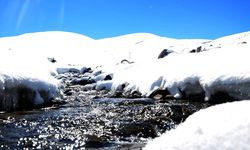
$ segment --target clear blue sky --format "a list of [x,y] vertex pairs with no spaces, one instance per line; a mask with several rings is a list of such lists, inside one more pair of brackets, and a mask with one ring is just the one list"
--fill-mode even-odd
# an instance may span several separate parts
[[207,38],[212,39],[231,34],[246,31],[250,31],[250,0],[0,0],[0,37],[17,35],[32,32],[57,30],[74,32],[86,35],[96,39],[138,32],[146,32],[168,37],[181,38]]

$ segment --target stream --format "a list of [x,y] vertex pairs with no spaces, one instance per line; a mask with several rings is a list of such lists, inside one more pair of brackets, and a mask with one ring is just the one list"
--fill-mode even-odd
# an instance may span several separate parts
[[140,149],[150,140],[161,135],[167,130],[173,129],[190,115],[199,110],[210,106],[210,104],[203,102],[192,102],[188,100],[165,100],[163,99],[157,100],[149,98],[111,98],[109,92],[105,91],[97,91],[93,90],[87,91],[83,90],[82,85],[64,85],[62,97],[57,99],[49,106],[30,110],[10,112],[0,112],[0,149],[83,149]]

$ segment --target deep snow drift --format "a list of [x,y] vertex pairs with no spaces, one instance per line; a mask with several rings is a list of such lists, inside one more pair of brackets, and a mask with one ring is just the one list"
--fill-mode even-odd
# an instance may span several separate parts
[[245,150],[249,149],[250,137],[249,133],[250,131],[250,119],[249,115],[250,111],[250,100],[247,101],[235,102],[218,105],[202,110],[190,116],[185,122],[180,125],[175,129],[168,131],[160,137],[150,141],[144,149],[147,150],[184,150],[220,150],[224,149],[228,150],[232,150],[236,149]]

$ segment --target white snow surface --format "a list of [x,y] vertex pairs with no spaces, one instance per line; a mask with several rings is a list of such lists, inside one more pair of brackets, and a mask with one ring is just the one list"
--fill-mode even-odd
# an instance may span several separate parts
[[187,40],[180,40],[162,37],[155,35],[147,33],[138,33],[121,36],[117,37],[95,40],[80,34],[72,33],[68,32],[54,31],[48,31],[50,32],[31,33],[13,37],[0,38],[0,51],[7,51],[22,52],[34,56],[42,56],[46,58],[48,57],[52,58],[53,56],[60,64],[78,64],[93,67],[100,65],[111,65],[119,63],[125,59],[136,62],[146,62],[151,60],[157,58],[162,50],[168,48],[177,52],[184,52],[189,50],[195,48],[202,43],[210,40],[193,39]]
[[162,59],[143,63],[144,64],[139,64],[121,72],[114,73],[114,78],[113,91],[117,90],[121,84],[128,83],[130,84],[125,88],[125,91],[132,91],[137,90],[145,96],[152,91],[159,89],[168,89],[172,95],[179,99],[183,98],[182,96],[182,92],[189,93],[200,93],[205,92],[205,99],[209,100],[214,93],[219,92],[224,92],[236,99],[250,99],[250,67],[249,69],[250,62],[248,57],[250,54],[250,48],[249,44],[240,44],[238,45],[232,45],[212,50],[198,53],[172,54]]
[[[44,59],[35,58],[31,56],[22,54],[18,55],[13,54],[10,50],[10,52],[2,52],[0,56],[0,94],[4,93],[7,94],[5,90],[5,89],[9,89],[18,88],[20,87],[32,89],[36,94],[32,103],[35,105],[42,104],[46,101],[41,97],[39,91],[46,91],[49,99],[58,96],[58,84],[59,82],[51,75],[55,73],[49,62],[44,60]],[[14,101],[14,95],[16,95],[12,93],[13,99]],[[19,102],[14,102],[17,103]]]
[[[96,68],[93,74],[98,82],[97,85],[98,90],[103,89],[114,91],[121,90],[122,85],[127,85],[124,90],[128,92],[139,91],[145,96],[158,89],[168,89],[172,95],[179,99],[183,97],[182,92],[190,95],[205,92],[205,100],[209,100],[214,93],[219,92],[224,92],[236,99],[249,99],[250,73],[249,64],[250,32],[246,32],[229,36],[214,40],[190,39],[175,39],[162,37],[147,33],[139,33],[110,38],[95,40],[83,35],[66,32],[53,31],[49,32],[31,33],[13,37],[0,38],[0,55],[1,86],[2,90],[6,86],[14,86],[18,83],[26,84],[30,87],[37,89],[42,88],[56,90],[57,83],[50,74],[63,73],[71,71],[81,73],[87,67]],[[161,59],[157,59],[163,49],[168,49],[175,52]],[[112,74],[114,80],[102,82],[102,79],[106,74]],[[201,47],[201,53],[189,53],[190,51],[198,48]],[[135,63],[129,64],[122,64],[121,61],[125,59]],[[48,63],[47,58],[55,58],[56,63]]]
[[199,111],[187,118],[185,122],[181,124],[175,129],[168,131],[159,137],[151,141],[149,141],[144,150],[201,150],[236,150],[234,149],[242,150],[246,150],[250,149],[250,134],[249,136],[250,128],[250,119],[249,115],[250,111],[250,101],[244,101],[228,103],[218,105]]

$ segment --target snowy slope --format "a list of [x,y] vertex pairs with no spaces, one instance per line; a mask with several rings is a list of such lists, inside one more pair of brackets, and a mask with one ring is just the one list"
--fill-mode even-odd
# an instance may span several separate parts
[[126,59],[134,62],[141,61],[146,61],[156,59],[162,50],[168,48],[177,52],[187,51],[196,47],[207,40],[179,40],[162,37],[151,34],[145,33],[139,33],[116,37],[97,40],[92,39],[88,37],[78,34],[66,32],[51,31],[49,32],[45,32],[25,34],[20,36],[3,38],[0,39],[0,51],[10,51],[8,50],[30,54],[31,56],[36,55],[46,57],[54,57],[58,62],[66,64],[82,64],[90,66],[96,66],[106,64],[115,64],[120,62],[121,60]]
[[235,99],[250,99],[250,71],[249,67],[250,63],[248,56],[250,55],[250,46],[249,33],[243,33],[243,35],[248,35],[241,38],[242,42],[237,42],[235,45],[235,40],[231,40],[242,36],[242,34],[234,35],[231,37],[225,37],[225,40],[221,39],[213,41],[210,43],[221,41],[228,44],[223,44],[219,47],[215,48],[199,53],[192,53],[172,54],[162,59],[138,64],[122,72],[117,72],[114,77],[113,91],[120,90],[120,86],[129,83],[127,87],[123,91],[128,92],[139,91],[143,96],[147,96],[154,91],[159,89],[164,90],[168,90],[176,99],[189,98],[192,94],[192,96],[205,94],[204,100],[209,100],[213,98],[213,96],[221,92]]
[[[78,62],[74,60],[79,60],[81,59],[81,55],[86,55],[86,53],[80,53],[82,49],[87,51],[90,44],[94,40],[88,37],[79,34],[64,32],[51,31],[49,32],[45,32],[31,33],[13,37],[0,38],[0,50],[3,51],[11,51],[14,53],[19,53],[14,55],[29,55],[32,57],[42,57],[46,58],[48,57],[52,58],[52,57],[56,58],[58,62],[62,61],[66,63],[76,63]],[[92,57],[91,51],[89,51],[88,55]]]
[[183,123],[177,127],[177,128],[167,132],[161,136],[148,143],[144,149],[147,150],[184,150],[222,150],[224,149],[229,150],[233,150],[237,149],[242,150],[246,150],[250,148],[250,134],[249,136],[250,128],[250,119],[249,115],[250,111],[250,101],[243,101],[237,102],[229,103],[213,106],[204,110],[202,110],[192,115]]
[[100,51],[102,50],[110,54],[110,58],[114,60],[118,63],[119,62],[124,59],[126,59],[132,62],[142,62],[142,63],[155,60],[161,52],[164,49],[168,49],[174,51],[178,53],[188,52],[193,49],[196,48],[204,42],[206,42],[209,40],[200,40],[196,39],[184,40],[180,40],[163,37],[147,33],[137,33],[135,34],[131,34],[112,38],[102,39],[97,41],[97,46]]

